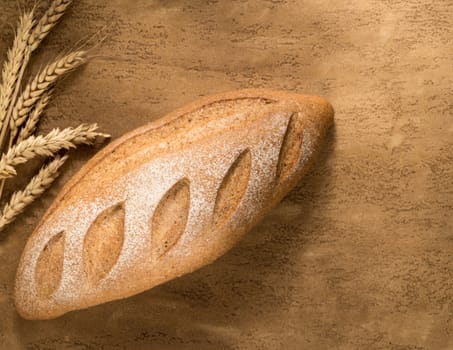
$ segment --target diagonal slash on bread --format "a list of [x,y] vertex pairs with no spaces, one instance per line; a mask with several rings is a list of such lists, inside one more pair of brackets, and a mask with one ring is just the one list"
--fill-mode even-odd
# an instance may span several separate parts
[[125,135],[105,148],[89,161],[65,186],[27,242],[17,271],[15,293],[16,306],[22,317],[30,319],[47,319],[57,317],[67,312],[134,295],[171,279],[190,272],[212,262],[227,251],[258,221],[294,187],[311,164],[333,119],[333,108],[322,98],[262,89],[249,89],[215,95],[199,100]]

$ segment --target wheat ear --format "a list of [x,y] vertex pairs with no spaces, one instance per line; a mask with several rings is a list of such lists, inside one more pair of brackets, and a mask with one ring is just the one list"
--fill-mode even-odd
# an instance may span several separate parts
[[55,82],[65,74],[71,71],[86,62],[87,58],[85,51],[75,51],[55,61],[44,68],[31,82],[27,84],[21,95],[18,99],[12,113],[12,117],[10,121],[11,137],[12,140],[16,136],[20,126],[24,123],[35,104],[43,95],[47,91],[52,87]]
[[47,106],[51,98],[52,94],[52,87],[50,90],[45,92],[40,99],[36,102],[35,106],[31,112],[26,120],[25,125],[20,129],[18,137],[16,143],[18,143],[24,140],[33,134],[36,130],[39,121],[42,115],[44,110]]
[[97,124],[83,124],[75,128],[67,128],[62,130],[54,129],[45,136],[31,136],[9,149],[7,153],[3,155],[0,161],[0,179],[3,179],[15,176],[17,173],[13,166],[21,164],[37,156],[52,156],[62,149],[67,149],[74,148],[79,144],[93,144],[97,137],[102,137],[107,138],[109,135],[96,132],[98,127]]
[[[30,36],[30,32],[34,23],[33,16],[33,12],[28,12],[21,16],[13,45],[9,50],[7,54],[7,58],[3,66],[2,73],[2,84],[0,88],[0,123],[3,123],[7,114],[8,108],[11,103],[13,103],[12,99],[17,81],[18,81],[20,71],[26,55],[27,47],[27,42]],[[1,127],[8,127],[5,125]]]
[[[34,24],[33,20],[28,32],[29,34],[23,44],[24,47],[23,58],[18,78],[16,81],[14,91],[14,95],[11,99],[10,106],[3,119],[9,120],[11,131],[9,145],[10,148],[16,135],[17,135],[18,129],[13,127],[16,123],[11,119],[14,119],[14,110],[12,109],[13,105],[16,100],[22,76],[31,56],[31,53],[35,50],[50,31],[55,26],[66,10],[71,4],[73,0],[54,0],[51,5],[41,18],[37,24],[33,29],[31,28]],[[2,147],[6,132],[6,125],[4,131],[3,129],[0,138],[0,147]]]
[[24,190],[13,193],[9,201],[5,206],[0,217],[0,231],[8,224],[14,220],[16,216],[20,214],[23,210],[45,191],[56,178],[58,177],[60,168],[66,160],[68,156],[66,155],[62,157],[57,156],[49,163],[41,168],[38,174],[33,177]]
[[28,40],[28,44],[30,47],[31,51],[33,51],[38,47],[41,42],[47,35],[53,27],[57,24],[58,20],[62,17],[66,10],[71,4],[73,0],[54,0],[48,10],[46,11],[33,30],[29,39]]

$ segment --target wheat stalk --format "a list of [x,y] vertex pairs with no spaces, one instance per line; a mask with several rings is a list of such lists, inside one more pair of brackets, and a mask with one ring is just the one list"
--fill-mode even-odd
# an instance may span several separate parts
[[20,126],[24,123],[35,104],[43,95],[47,91],[52,87],[55,82],[65,74],[73,70],[87,61],[86,51],[75,51],[53,62],[45,67],[31,82],[27,84],[21,95],[18,99],[12,113],[12,117],[10,121],[11,137],[12,140],[16,136]]
[[37,175],[33,177],[24,190],[15,192],[11,197],[9,202],[4,206],[0,219],[0,231],[8,224],[14,220],[16,216],[20,214],[23,210],[45,191],[58,176],[60,167],[64,164],[68,156],[66,155],[62,157],[57,156],[48,164],[42,167]]
[[[13,45],[8,51],[6,60],[3,66],[2,73],[2,84],[0,88],[0,123],[3,123],[7,114],[9,105],[12,103],[12,99],[15,89],[16,84],[19,78],[19,73],[25,59],[27,49],[27,45],[34,22],[33,17],[33,12],[31,11],[22,15],[20,19]],[[7,127],[7,125],[2,125],[2,127]]]
[[54,129],[45,136],[31,136],[9,149],[7,153],[3,155],[0,161],[0,179],[8,178],[17,175],[14,166],[21,164],[37,156],[52,156],[62,149],[67,149],[74,148],[79,144],[93,144],[97,137],[110,137],[109,135],[96,132],[98,127],[97,124],[82,124],[76,128]]
[[16,142],[18,143],[24,140],[33,134],[36,130],[37,125],[41,117],[44,110],[48,104],[52,94],[50,89],[44,93],[40,99],[36,102],[35,106],[26,120],[25,125],[20,129],[18,137]]
[[[35,50],[50,31],[57,23],[72,2],[72,0],[54,0],[48,10],[44,14],[35,27],[32,29],[34,24],[33,13],[30,13],[31,22],[27,32],[27,37],[23,38],[21,47],[23,50],[22,60],[18,67],[22,66],[18,76],[12,87],[14,94],[9,95],[8,102],[11,106],[0,119],[0,121],[6,118],[6,123],[10,122],[13,126],[16,123],[10,120],[15,117],[14,116],[12,107],[16,100],[23,74],[30,59],[31,53]],[[17,128],[11,128],[10,142],[8,146],[11,147],[13,141],[18,132]],[[3,147],[3,141],[6,135],[6,125],[5,128],[0,135],[0,147]]]
[[32,52],[36,49],[42,41],[47,35],[53,27],[57,24],[58,20],[62,17],[67,8],[72,4],[72,0],[54,0],[48,10],[46,11],[33,30],[29,39],[28,40],[28,44]]
[[[54,157],[60,150],[72,148],[79,144],[93,144],[97,137],[109,138],[109,135],[96,132],[97,124],[83,124],[76,128],[67,128],[63,130],[55,129],[44,136],[32,136],[35,131],[41,115],[49,102],[51,95],[51,89],[60,77],[87,61],[86,52],[82,51],[76,51],[59,58],[44,68],[26,85],[22,92],[19,91],[26,68],[33,52],[56,24],[73,0],[52,0],[51,5],[36,25],[33,19],[33,11],[25,14],[21,17],[12,48],[8,51],[8,55],[2,71],[2,77],[3,83],[0,87],[0,154],[6,145],[6,150],[0,159],[0,199],[6,179],[17,174],[14,167],[31,159],[36,156]],[[39,172],[22,191],[15,192],[0,213],[0,231],[47,189],[58,175],[58,171],[66,160],[68,156],[56,156],[51,162],[41,168]],[[9,132],[9,143],[4,144]]]
[[[15,40],[12,48],[8,53],[8,59],[4,67],[2,77],[3,85],[0,94],[0,123],[2,124],[0,136],[0,148],[3,149],[4,140],[7,133],[7,128],[10,123],[15,124],[15,122],[11,122],[14,104],[16,100],[23,74],[28,63],[32,52],[37,48],[42,41],[63,15],[72,2],[72,0],[54,0],[49,8],[34,28],[33,11],[27,13],[22,16]],[[18,130],[13,128],[11,131],[9,146],[11,146],[13,140],[16,135]]]

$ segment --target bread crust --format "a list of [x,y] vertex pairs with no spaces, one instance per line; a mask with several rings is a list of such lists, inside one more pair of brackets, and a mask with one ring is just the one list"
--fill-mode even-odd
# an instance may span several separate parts
[[[322,98],[264,89],[247,89],[204,97],[124,135],[96,154],[63,188],[31,236],[22,255],[16,278],[15,300],[17,309],[25,319],[44,319],[58,317],[66,312],[133,295],[214,261],[225,252],[298,182],[312,162],[333,119],[333,108]],[[177,176],[168,183],[149,190],[160,195],[150,195],[153,212],[145,223],[134,217],[131,212],[141,212],[146,201],[140,198],[144,196],[143,183],[152,183],[154,169],[164,169],[170,165],[167,178]],[[56,249],[48,243],[61,232],[50,233],[55,222],[63,222],[59,215],[70,219],[70,225],[76,226],[85,219],[80,214],[94,217],[85,225],[89,229],[70,235],[62,234],[59,241],[54,239]],[[109,191],[114,191],[117,182],[120,182],[116,203],[109,205],[102,203],[77,212],[80,217],[65,213],[78,203],[97,202]],[[143,238],[142,243],[151,247],[159,246],[150,253],[135,257],[131,237],[146,229],[150,230],[152,238]],[[62,274],[62,281],[56,279],[55,285],[36,286],[38,280],[44,280],[56,274]],[[116,265],[123,264],[122,256],[132,256],[115,279]],[[71,290],[77,283],[66,282],[72,278],[81,278],[80,291]],[[194,208],[199,192],[210,198]],[[201,229],[193,229],[196,215],[200,215]],[[255,204],[260,209],[254,210],[254,197],[259,197],[264,203]],[[206,231],[215,229],[215,238],[206,236]],[[113,232],[108,239],[102,238],[100,232]],[[128,277],[136,286],[125,286]],[[214,163],[211,177],[211,169],[205,169],[209,163]],[[186,239],[190,230],[196,238]],[[85,267],[74,267],[74,272],[68,267],[78,264]],[[142,225],[148,226],[142,230],[133,228]],[[193,114],[195,126],[189,125]],[[235,106],[250,102],[239,109]],[[188,262],[180,261],[187,256]],[[77,239],[77,248],[72,248]],[[111,169],[106,172],[108,162]]]

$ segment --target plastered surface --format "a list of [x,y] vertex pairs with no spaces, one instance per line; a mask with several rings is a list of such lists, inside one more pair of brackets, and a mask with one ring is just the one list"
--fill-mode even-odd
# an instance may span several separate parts
[[[59,181],[0,237],[0,349],[434,349],[453,349],[453,62],[453,10],[450,0],[378,1],[235,1],[173,1],[79,0],[34,56],[32,72],[64,50],[74,48],[99,30],[108,37],[93,50],[95,59],[61,84],[40,128],[42,132],[83,122],[98,122],[103,130],[116,137],[203,95],[250,86],[284,89],[327,97],[336,109],[335,126],[316,166],[294,191],[230,252],[210,266],[131,298],[72,313],[52,321],[24,321],[15,312],[12,296],[16,268],[24,243],[60,188],[95,151],[85,147],[74,152]],[[11,0],[0,0],[0,54],[4,57],[20,7],[31,5]],[[8,186],[23,186],[36,162],[23,169],[23,177]]]

